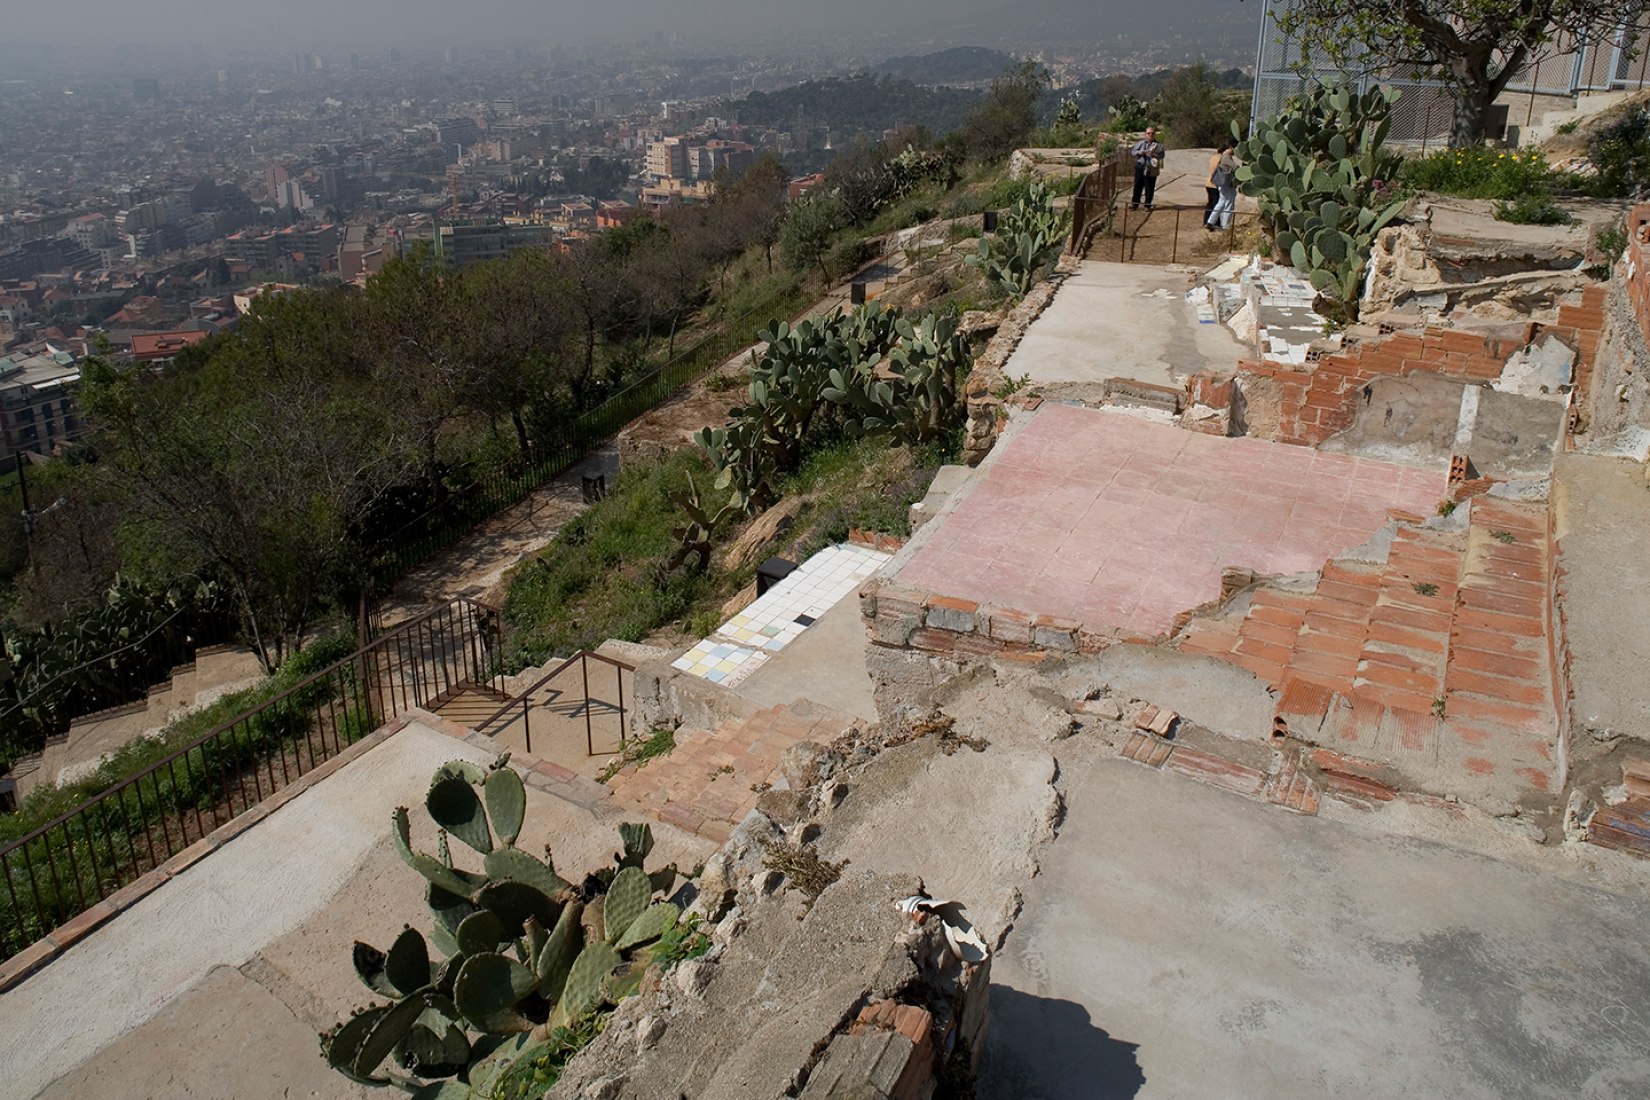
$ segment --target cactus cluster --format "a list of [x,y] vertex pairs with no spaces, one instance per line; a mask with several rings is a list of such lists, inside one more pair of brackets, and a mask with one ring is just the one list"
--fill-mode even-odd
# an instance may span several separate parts
[[[1238,143],[1240,189],[1258,200],[1263,228],[1273,240],[1274,253],[1302,272],[1320,295],[1320,309],[1341,322],[1355,320],[1365,267],[1377,233],[1398,215],[1405,201],[1385,190],[1397,173],[1402,158],[1382,151],[1397,93],[1373,88],[1361,95],[1345,86],[1320,86],[1292,99],[1283,113],[1256,126],[1248,139]],[[1234,123],[1234,137],[1243,137]]]
[[[487,1096],[498,1073],[543,1045],[554,1032],[635,991],[652,959],[652,945],[678,924],[680,909],[656,896],[669,889],[677,873],[672,866],[650,875],[642,867],[653,841],[648,825],[621,825],[622,849],[613,865],[570,885],[557,874],[547,849],[543,860],[516,846],[525,814],[525,789],[504,755],[488,769],[457,760],[436,770],[425,803],[440,830],[438,856],[412,849],[406,808],[394,811],[392,836],[400,857],[427,880],[426,897],[434,919],[429,940],[409,925],[386,952],[358,941],[352,954],[356,973],[368,988],[392,1001],[362,1009],[321,1037],[323,1054],[332,1067],[362,1083],[421,1089],[444,1100]],[[481,857],[482,871],[456,867],[447,840],[454,837]]]
[[993,288],[1014,299],[1023,298],[1040,277],[1045,268],[1057,260],[1064,245],[1068,227],[1067,216],[1055,210],[1053,194],[1040,181],[1031,183],[1024,195],[1001,217],[996,235],[980,240],[976,254],[966,258],[969,264],[980,268]]
[[[903,443],[927,442],[954,428],[964,414],[957,389],[971,357],[952,316],[930,316],[915,325],[895,311],[867,305],[845,315],[839,312],[795,324],[773,322],[759,334],[767,347],[760,357],[753,356],[746,404],[731,409],[727,427],[702,429],[694,438],[709,455],[716,472],[716,488],[726,491],[736,511],[751,514],[775,502],[775,477],[799,468],[812,429],[823,419],[833,418],[847,435],[881,435]],[[679,502],[685,509],[690,502],[709,519],[693,488]],[[702,536],[704,524],[697,521],[682,529],[681,537]]]

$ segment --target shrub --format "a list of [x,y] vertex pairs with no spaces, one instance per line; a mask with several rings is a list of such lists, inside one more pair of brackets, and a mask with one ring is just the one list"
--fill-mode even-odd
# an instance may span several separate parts
[[1559,178],[1547,163],[1541,150],[1497,150],[1488,148],[1443,149],[1426,157],[1406,159],[1399,174],[1401,182],[1413,189],[1467,198],[1517,200],[1536,192],[1545,193]]
[[1509,223],[1539,225],[1571,225],[1575,219],[1566,211],[1556,205],[1549,194],[1535,191],[1510,200],[1495,203],[1494,212],[1496,218]]
[[1588,193],[1600,197],[1626,198],[1641,196],[1650,186],[1650,112],[1640,105],[1628,111],[1617,121],[1601,129],[1593,138],[1589,147],[1589,159],[1596,174],[1582,183]]

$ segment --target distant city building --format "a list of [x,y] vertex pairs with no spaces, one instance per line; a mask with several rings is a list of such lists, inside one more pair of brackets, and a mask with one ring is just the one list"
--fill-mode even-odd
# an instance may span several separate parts
[[755,148],[747,143],[714,139],[692,140],[682,137],[669,137],[647,146],[645,172],[652,180],[709,180],[724,170],[736,177],[751,167],[755,159]]
[[133,98],[135,103],[145,103],[156,102],[160,99],[159,82],[157,78],[134,78],[132,82],[133,88]]
[[185,348],[208,338],[212,334],[204,330],[178,330],[152,333],[132,333],[131,338],[131,358],[136,362],[158,364],[170,362]]
[[57,448],[78,434],[80,426],[74,408],[74,392],[80,379],[80,370],[74,356],[67,352],[0,357],[0,445],[5,449],[0,458],[0,468],[16,469],[12,457],[22,452],[44,458],[52,456]]
[[481,140],[482,132],[475,119],[467,117],[449,117],[437,121],[436,126],[438,144],[449,147],[462,145],[465,149]]

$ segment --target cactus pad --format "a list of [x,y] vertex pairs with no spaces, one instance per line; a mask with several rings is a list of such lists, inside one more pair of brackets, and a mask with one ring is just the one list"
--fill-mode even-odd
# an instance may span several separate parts
[[501,766],[487,775],[484,788],[487,814],[502,843],[507,846],[513,845],[520,831],[525,816],[525,790],[522,780],[518,774],[507,766]]
[[526,967],[503,955],[490,952],[472,956],[465,961],[458,974],[454,989],[454,1001],[459,1011],[468,1019],[484,1030],[492,1030],[483,1023],[508,1012],[535,990],[538,982],[537,976]]
[[615,949],[604,943],[592,943],[584,948],[571,968],[551,1022],[553,1026],[574,1022],[601,1003],[603,981],[624,961]]
[[558,876],[550,866],[523,850],[512,846],[496,848],[484,858],[484,868],[491,879],[512,879],[536,888],[552,899],[569,885]]
[[573,900],[565,908],[535,962],[535,967],[539,980],[539,992],[548,999],[555,1000],[561,996],[569,971],[584,946],[584,935],[581,920],[583,905]]
[[384,975],[396,995],[408,995],[429,985],[431,981],[431,965],[425,940],[417,930],[407,927],[396,940],[383,960]]
[[427,854],[416,852],[410,847],[410,824],[406,807],[397,807],[392,817],[392,836],[397,850],[404,862],[422,875],[431,883],[452,894],[466,897],[472,889],[459,874]]
[[490,911],[498,917],[503,930],[504,939],[521,935],[527,918],[536,918],[543,927],[553,927],[561,908],[541,891],[527,884],[507,879],[490,882],[476,894],[476,902],[482,909]]
[[354,967],[359,978],[371,991],[386,996],[396,996],[396,991],[384,975],[385,953],[361,941],[356,941],[353,946],[352,959]]
[[623,847],[621,866],[631,866],[640,867],[654,845],[650,825],[646,823],[626,823],[618,825]]
[[505,937],[503,927],[497,915],[489,910],[482,909],[466,918],[459,927],[456,939],[461,952],[471,955],[492,952]]
[[680,915],[680,909],[674,903],[660,902],[651,906],[633,921],[615,942],[616,948],[622,951],[658,938],[675,925]]
[[423,996],[413,996],[398,1002],[377,1018],[359,1048],[352,1069],[357,1078],[369,1078],[384,1060],[405,1038],[426,1007]]
[[438,825],[479,853],[485,854],[493,850],[493,845],[486,812],[470,781],[458,776],[438,772],[426,795],[426,808]]
[[369,1008],[355,1014],[332,1030],[323,1040],[324,1053],[328,1063],[337,1069],[353,1077],[357,1058],[369,1034],[380,1019],[390,1011],[391,1006],[384,1005]]
[[647,908],[652,895],[652,884],[645,872],[638,867],[624,867],[614,878],[607,892],[604,910],[605,939],[616,941]]

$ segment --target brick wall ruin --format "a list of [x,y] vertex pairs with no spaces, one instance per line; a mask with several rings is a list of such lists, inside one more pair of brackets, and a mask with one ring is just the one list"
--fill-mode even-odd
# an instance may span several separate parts
[[[1255,360],[1241,360],[1235,381],[1240,414],[1249,434],[1286,443],[1315,447],[1352,426],[1364,386],[1377,377],[1425,373],[1481,385],[1499,379],[1508,358],[1543,335],[1554,335],[1577,351],[1576,387],[1585,393],[1591,382],[1591,370],[1605,324],[1605,286],[1595,285],[1584,290],[1581,304],[1560,306],[1557,324],[1545,325],[1528,322],[1503,326],[1489,333],[1429,327],[1418,332],[1398,332],[1350,347],[1300,366]],[[1213,405],[1223,395],[1217,384],[1204,383],[1202,402]]]

